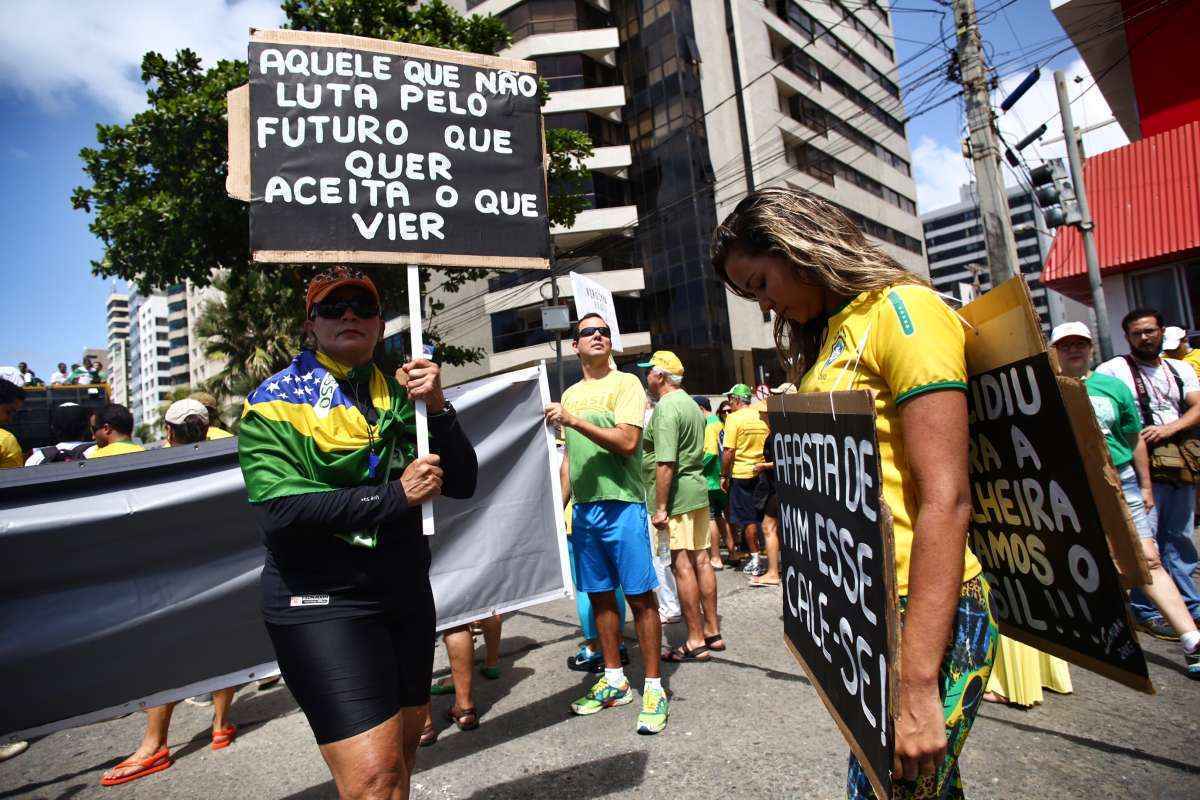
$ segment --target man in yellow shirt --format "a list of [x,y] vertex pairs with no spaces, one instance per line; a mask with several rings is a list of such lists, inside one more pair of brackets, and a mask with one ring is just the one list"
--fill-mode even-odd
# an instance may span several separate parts
[[84,452],[85,457],[89,459],[142,452],[144,448],[132,442],[133,418],[128,409],[120,404],[109,404],[95,411],[92,417],[92,424],[96,445]]
[[641,734],[658,734],[666,725],[669,703],[661,684],[660,667],[661,623],[655,589],[658,585],[653,563],[639,454],[646,396],[638,377],[612,369],[612,329],[598,314],[585,314],[578,322],[572,342],[582,368],[583,380],[564,390],[561,403],[549,403],[545,410],[546,421],[563,428],[566,448],[562,471],[568,478],[574,501],[572,528],[572,554],[578,578],[577,589],[590,594],[604,660],[604,676],[570,707],[575,715],[592,715],[606,708],[631,703],[635,695],[621,665],[619,618],[614,591],[620,587],[633,611],[644,665],[645,683],[637,730]]
[[725,422],[722,458],[721,487],[729,496],[729,525],[742,527],[751,557],[743,568],[743,572],[754,577],[762,576],[767,570],[766,560],[760,555],[758,531],[763,522],[767,488],[755,466],[763,462],[764,446],[769,434],[769,428],[756,409],[751,408],[752,392],[748,385],[738,383],[726,393],[732,409]]
[[199,391],[191,394],[189,398],[195,400],[205,407],[208,413],[209,427],[205,437],[207,441],[233,437],[232,433],[224,429],[224,422],[220,415],[215,397],[207,392]]
[[[0,426],[8,425],[24,401],[24,392],[21,388],[9,381],[0,379]],[[14,435],[3,427],[0,427],[0,468],[24,467],[24,456],[20,444]]]
[[1162,352],[1164,356],[1183,361],[1191,366],[1200,378],[1200,351],[1191,347],[1188,340],[1187,331],[1177,326],[1169,326],[1164,329]]

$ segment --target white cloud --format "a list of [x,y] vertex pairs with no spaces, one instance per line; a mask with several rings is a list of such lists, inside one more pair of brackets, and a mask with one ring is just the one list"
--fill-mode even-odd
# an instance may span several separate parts
[[145,108],[145,90],[140,78],[140,63],[145,51],[156,50],[169,58],[186,46],[199,54],[207,66],[222,58],[245,58],[249,27],[278,27],[284,21],[278,0],[187,0],[124,0],[118,4],[104,0],[28,0],[6,3],[0,11],[0,81],[23,97],[30,98],[46,110],[63,111],[83,95],[124,119]]
[[960,202],[959,188],[971,180],[971,173],[959,147],[952,147],[938,142],[928,136],[923,136],[912,151],[914,174],[917,191],[918,210],[922,213]]
[[[1002,135],[1010,145],[1014,145],[1028,133],[1044,122],[1047,122],[1047,132],[1041,139],[1046,140],[1063,136],[1053,69],[1044,69],[1038,81],[1009,111],[998,118],[998,125]],[[1092,76],[1081,59],[1075,59],[1065,70],[1074,126],[1083,128],[1112,118],[1112,113],[1098,86],[1092,86]],[[1091,156],[1129,143],[1120,126],[1115,122],[1083,135],[1084,153]],[[1026,161],[1033,167],[1043,159],[1066,158],[1065,145],[1062,141],[1046,145],[1032,144],[1023,151]],[[997,109],[1002,98],[1009,94],[1025,76],[1017,73],[1002,80],[993,97],[993,101]],[[1076,77],[1082,77],[1082,82],[1075,82]],[[1011,183],[1012,177],[1009,173],[1007,178]]]

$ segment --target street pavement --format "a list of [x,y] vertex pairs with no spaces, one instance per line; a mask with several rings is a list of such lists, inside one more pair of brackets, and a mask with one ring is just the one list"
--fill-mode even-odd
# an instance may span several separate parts
[[[591,677],[566,670],[565,660],[580,644],[572,601],[557,601],[514,614],[505,619],[500,680],[479,679],[476,700],[482,716],[479,730],[461,733],[440,719],[452,697],[434,698],[434,713],[442,733],[437,745],[419,750],[413,797],[422,800],[481,800],[485,798],[716,798],[843,798],[847,747],[783,642],[779,590],[749,588],[740,573],[719,572],[719,603],[728,650],[708,664],[665,665],[665,682],[671,693],[671,722],[662,734],[648,738],[634,733],[637,703],[586,718],[572,717],[567,709]],[[961,762],[970,798],[1200,798],[1200,683],[1186,679],[1176,645],[1143,637],[1157,696],[1144,695],[1073,666],[1074,696],[1047,695],[1046,703],[1029,711],[986,704]],[[300,800],[337,797],[306,723],[286,688],[279,685],[265,692],[249,686],[239,692],[231,713],[241,732],[232,747],[215,753],[208,748],[211,711],[187,704],[178,706],[170,735],[174,767],[123,786],[102,788],[99,775],[135,748],[144,726],[142,714],[52,735],[34,742],[26,753],[0,765],[0,798],[262,798]],[[633,661],[627,672],[639,689],[642,677],[631,623],[625,627]],[[671,642],[682,641],[683,625],[666,627]],[[444,674],[448,665],[440,646],[434,670]],[[62,675],[63,691],[70,691],[71,675]]]

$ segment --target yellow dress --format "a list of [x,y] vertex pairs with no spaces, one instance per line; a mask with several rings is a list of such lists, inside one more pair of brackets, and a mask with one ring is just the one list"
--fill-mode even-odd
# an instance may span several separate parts
[[1043,702],[1043,688],[1066,695],[1073,692],[1067,663],[1061,659],[1001,635],[995,662],[987,686],[987,691],[1000,695],[1011,704],[1027,707]]

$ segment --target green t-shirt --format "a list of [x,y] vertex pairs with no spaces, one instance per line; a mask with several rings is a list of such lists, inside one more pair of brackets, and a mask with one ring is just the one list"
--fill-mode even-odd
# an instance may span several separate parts
[[1142,427],[1142,421],[1136,401],[1131,391],[1121,380],[1094,371],[1085,380],[1086,390],[1109,449],[1114,466],[1119,469],[1132,461],[1134,447]]
[[668,512],[672,517],[708,506],[708,488],[703,471],[704,444],[706,421],[703,412],[691,397],[681,389],[668,393],[659,400],[643,434],[643,475],[646,485],[646,503],[652,514],[656,508],[656,467],[659,462],[674,462],[676,469],[670,493]]
[[[583,503],[615,500],[636,503],[644,502],[644,491],[636,454],[626,457],[610,452],[573,429],[566,428],[565,438],[572,495],[577,503]],[[637,376],[613,370],[600,379],[582,381],[571,386],[563,393],[562,404],[567,411],[597,426],[610,428],[622,424],[632,425],[640,429],[643,425],[646,395]]]

